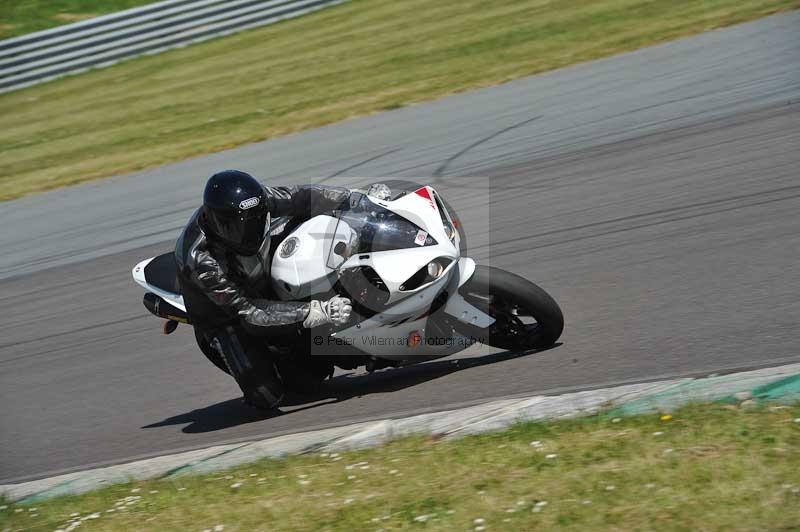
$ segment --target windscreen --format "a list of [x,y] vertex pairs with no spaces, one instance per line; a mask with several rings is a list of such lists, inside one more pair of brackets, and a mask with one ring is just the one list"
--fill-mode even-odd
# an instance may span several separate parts
[[352,255],[436,245],[436,240],[418,226],[405,218],[376,204],[362,194],[353,194],[348,209],[337,212],[338,222],[328,264],[331,268],[337,268]]

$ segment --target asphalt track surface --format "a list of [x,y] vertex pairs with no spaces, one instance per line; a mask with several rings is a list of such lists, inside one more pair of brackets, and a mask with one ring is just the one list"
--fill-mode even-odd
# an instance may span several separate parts
[[[796,337],[800,312],[800,83],[800,13],[795,12],[600,61],[156,169],[2,204],[0,244],[0,402],[0,483],[213,444],[477,403],[493,398],[758,367],[800,360]],[[356,185],[366,180],[349,176],[421,176],[442,191],[463,217],[473,257],[535,280],[560,301],[567,320],[561,346],[525,356],[476,349],[456,358],[372,375],[339,374],[313,402],[290,401],[279,416],[263,418],[240,406],[236,384],[209,364],[196,349],[188,326],[167,337],[159,334],[160,321],[147,314],[128,271],[136,261],[166,250],[198,200],[206,175],[224,167],[239,167],[276,183],[321,182]]]

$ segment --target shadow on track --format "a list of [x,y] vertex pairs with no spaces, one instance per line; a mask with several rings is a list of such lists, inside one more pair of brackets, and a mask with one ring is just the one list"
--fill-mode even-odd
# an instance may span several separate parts
[[463,370],[501,362],[559,347],[562,343],[557,343],[553,346],[542,350],[512,353],[508,351],[474,358],[462,358],[448,359],[381,371],[375,373],[356,375],[352,373],[337,376],[325,382],[320,392],[314,395],[295,395],[287,396],[280,408],[267,412],[246,406],[240,398],[221,402],[174,416],[142,427],[146,429],[174,425],[188,425],[181,430],[185,433],[202,433],[222,430],[236,426],[261,421],[347,400],[372,394],[389,393],[408,388]]

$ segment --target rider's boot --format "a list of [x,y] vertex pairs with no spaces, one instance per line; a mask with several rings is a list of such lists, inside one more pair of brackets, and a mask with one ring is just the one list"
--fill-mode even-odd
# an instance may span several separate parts
[[277,407],[283,399],[285,392],[285,385],[276,370],[274,362],[265,355],[263,348],[246,335],[229,326],[214,336],[210,342],[213,349],[222,357],[229,372],[234,378],[242,391],[246,403],[261,409],[271,409]]

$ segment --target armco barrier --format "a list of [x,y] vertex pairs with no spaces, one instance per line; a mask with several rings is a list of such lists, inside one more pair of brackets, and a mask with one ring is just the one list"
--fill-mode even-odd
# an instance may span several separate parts
[[303,15],[348,0],[167,0],[34,33],[0,41],[0,92],[7,92],[66,75],[111,65],[128,58],[162,51]]

